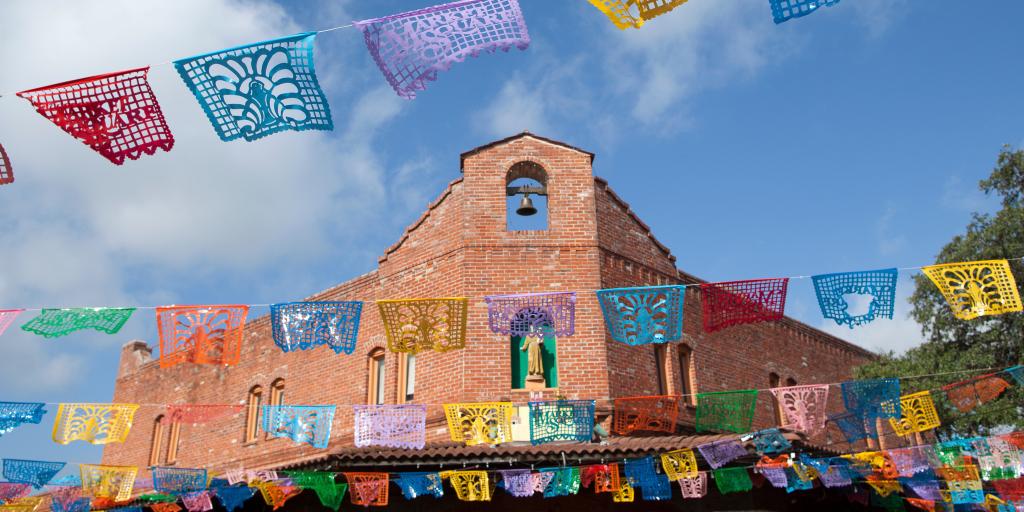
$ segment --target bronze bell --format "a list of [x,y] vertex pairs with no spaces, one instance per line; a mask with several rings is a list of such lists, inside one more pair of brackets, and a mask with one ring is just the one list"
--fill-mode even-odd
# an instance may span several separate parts
[[537,209],[534,207],[533,203],[528,194],[524,194],[519,206],[516,211],[517,214],[523,216],[529,216],[533,215],[537,213]]

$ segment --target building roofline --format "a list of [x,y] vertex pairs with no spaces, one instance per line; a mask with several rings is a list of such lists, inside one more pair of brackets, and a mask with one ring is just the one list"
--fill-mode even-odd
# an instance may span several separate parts
[[378,258],[378,264],[385,262],[391,254],[398,250],[415,230],[426,221],[434,210],[452,193],[454,186],[462,182],[464,178],[460,177],[449,182],[447,186],[435,200],[428,204],[427,208],[418,219],[405,228],[398,241],[386,248],[383,255]]
[[[874,359],[879,356],[871,351],[785,315],[780,322],[795,330],[804,331],[810,335],[821,338],[843,349]],[[634,212],[630,208],[628,203],[615,193],[606,179],[594,175],[595,182],[605,190],[613,200],[617,202],[630,218],[636,222],[643,229],[650,240],[675,264],[676,258],[668,247],[657,239],[648,225]],[[679,280],[685,284],[700,284],[709,282],[694,275],[679,269],[676,269]]]
[[635,212],[631,210],[630,205],[615,192],[610,186],[608,180],[594,175],[594,181],[607,192],[612,199],[623,209],[626,214],[642,228],[647,236],[670,260],[674,264],[676,261],[676,256],[674,256],[669,248],[655,237],[651,229]]
[[[661,453],[682,448],[695,448],[703,444],[726,441],[737,441],[753,449],[753,441],[740,434],[724,433],[696,435],[666,435],[611,437],[603,444],[588,442],[563,442],[535,445],[522,441],[505,443],[495,446],[476,445],[472,446],[451,442],[429,444],[419,450],[398,449],[377,447],[343,447],[324,454],[317,454],[279,463],[271,467],[278,470],[314,469],[327,471],[362,467],[443,466],[457,465],[463,462],[475,464],[506,464],[513,461],[519,465],[560,463],[567,459],[580,464],[589,464]],[[798,446],[818,455],[839,455],[839,451],[832,447],[814,445],[804,434],[781,427],[781,432],[785,438]],[[758,459],[752,449],[748,455],[741,457],[742,461],[753,462]],[[708,466],[698,451],[697,455],[703,466]]]
[[568,144],[564,142],[536,135],[524,130],[523,132],[473,148],[460,154],[460,171],[464,169],[464,163],[467,158],[481,152],[496,146],[500,145],[525,137],[529,137],[544,142],[575,151],[583,154],[588,155],[591,165],[595,157],[594,153],[582,149]]

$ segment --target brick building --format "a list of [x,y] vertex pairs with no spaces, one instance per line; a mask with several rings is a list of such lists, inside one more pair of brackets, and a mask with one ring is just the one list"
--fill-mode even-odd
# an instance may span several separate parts
[[[494,469],[610,461],[697,444],[709,436],[693,436],[695,400],[686,398],[676,436],[612,437],[607,444],[575,443],[533,446],[523,441],[492,447],[459,447],[449,441],[442,403],[503,400],[523,405],[531,398],[597,399],[597,420],[607,423],[614,397],[675,394],[841,381],[850,378],[852,368],[873,358],[871,353],[794,320],[738,326],[711,334],[702,332],[698,290],[686,289],[683,342],[664,345],[629,346],[609,339],[593,289],[701,282],[676,267],[676,259],[604,180],[592,174],[593,153],[525,132],[461,154],[462,176],[452,181],[392,246],[384,250],[376,270],[310,296],[307,300],[365,300],[355,354],[339,356],[325,347],[284,354],[273,342],[268,316],[248,321],[240,364],[228,368],[188,364],[161,369],[144,341],[131,341],[123,347],[114,401],[138,403],[338,404],[329,449],[321,450],[280,438],[268,438],[256,429],[258,407],[205,425],[161,425],[158,406],[142,406],[126,443],[105,446],[103,464],[204,467],[216,470],[278,468],[407,470],[485,465]],[[522,389],[516,341],[489,331],[484,295],[578,290],[574,334],[545,346],[545,364],[549,369],[543,390]],[[421,353],[413,359],[387,351],[376,298],[469,297],[467,347],[463,350]],[[428,447],[419,451],[354,448],[351,403],[426,403]],[[547,195],[546,229],[509,230],[506,185],[527,180],[545,187]],[[757,427],[777,425],[777,408],[768,393],[760,393],[755,421]],[[610,496],[581,492],[589,506],[610,506]],[[802,442],[821,445],[830,441],[824,437]],[[393,507],[411,504],[392,496]],[[460,507],[445,497],[445,508]],[[838,392],[831,399],[838,409]]]

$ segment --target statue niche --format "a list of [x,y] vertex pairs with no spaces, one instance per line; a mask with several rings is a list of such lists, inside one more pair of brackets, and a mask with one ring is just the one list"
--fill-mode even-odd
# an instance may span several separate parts
[[[525,373],[521,387],[525,389],[542,389],[556,386],[555,367],[555,338],[553,334],[552,322],[549,314],[544,308],[527,307],[519,311],[512,321],[514,329],[520,332],[527,332],[532,333],[525,336],[513,336],[513,361],[518,363],[514,369],[514,387],[519,387],[516,371],[521,375]],[[525,360],[516,352],[525,353]]]

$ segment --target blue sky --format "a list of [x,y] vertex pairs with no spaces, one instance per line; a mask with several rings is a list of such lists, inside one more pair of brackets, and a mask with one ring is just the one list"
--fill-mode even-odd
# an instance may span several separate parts
[[[713,281],[927,264],[951,236],[962,231],[971,211],[990,211],[997,203],[977,193],[976,182],[988,175],[1001,144],[1024,144],[1024,70],[1017,64],[1024,37],[1016,22],[1024,16],[1024,4],[1007,0],[976,4],[962,1],[852,0],[776,27],[765,0],[694,0],[638,30],[620,32],[585,1],[521,0],[533,41],[529,50],[486,55],[454,67],[413,101],[401,100],[387,87],[355,30],[338,30],[317,37],[317,69],[334,114],[335,132],[281,134],[253,143],[221,143],[170,66],[155,66],[150,78],[178,141],[174,150],[115,168],[34,113],[23,99],[0,97],[0,138],[14,162],[17,182],[0,190],[0,304],[4,307],[274,302],[297,299],[372,269],[378,256],[458,172],[459,152],[525,129],[596,152],[595,173],[605,178],[677,256],[679,268]],[[44,16],[27,0],[0,6],[0,29],[5,35],[0,91],[11,91],[177,58],[211,50],[431,5],[424,1],[237,2],[232,0],[191,0],[164,4],[63,2]],[[11,328],[0,340],[0,384],[5,400],[109,402],[121,344],[133,337],[155,342],[153,312],[142,309],[117,337],[84,332],[48,341]],[[909,282],[903,277],[897,318],[852,331],[822,321],[808,279],[792,282],[788,314],[873,349],[903,350],[921,341],[917,326],[906,318]],[[88,462],[98,460],[100,449],[80,443],[65,447],[49,442],[52,413],[38,426],[27,426],[0,438],[0,456]]]

